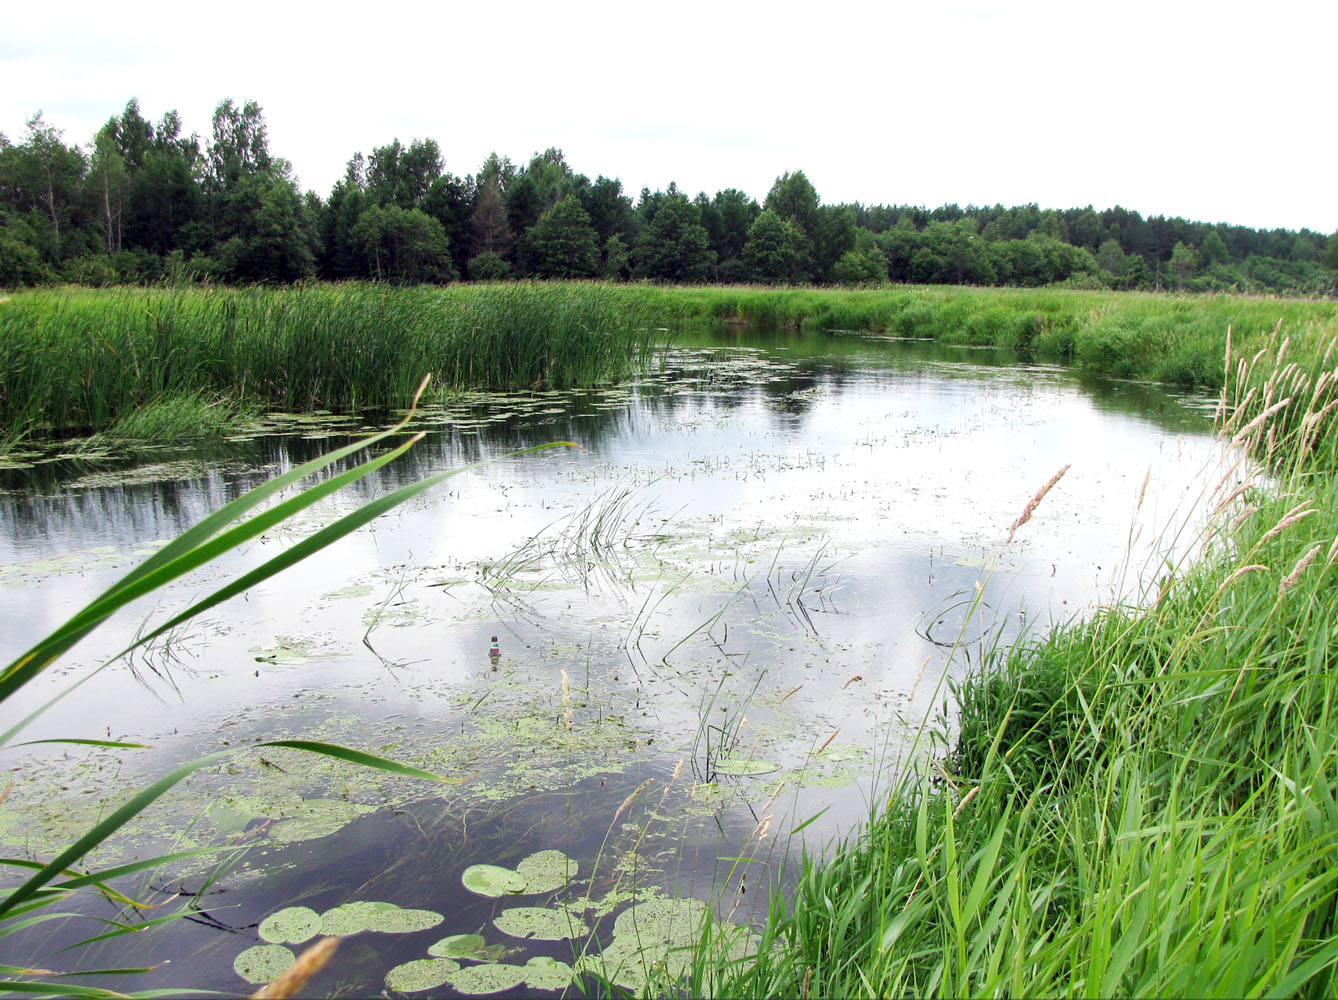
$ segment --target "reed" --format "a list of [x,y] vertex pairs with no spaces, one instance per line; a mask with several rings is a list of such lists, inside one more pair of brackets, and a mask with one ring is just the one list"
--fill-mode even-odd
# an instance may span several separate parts
[[0,307],[0,425],[8,438],[106,429],[132,412],[168,399],[228,398],[242,404],[276,409],[349,411],[406,407],[425,371],[441,391],[475,388],[560,388],[623,379],[646,366],[658,335],[635,302],[621,300],[612,288],[593,283],[549,284],[519,283],[434,289],[351,284],[239,289],[64,290],[17,294]]

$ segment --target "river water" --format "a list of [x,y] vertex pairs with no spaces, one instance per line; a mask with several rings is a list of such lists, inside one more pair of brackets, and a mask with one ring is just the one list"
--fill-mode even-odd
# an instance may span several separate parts
[[[569,887],[516,897],[524,905],[582,902],[599,942],[626,903],[660,894],[709,900],[732,923],[754,922],[801,841],[813,850],[860,824],[908,755],[936,751],[921,727],[952,715],[949,681],[980,665],[984,652],[1154,586],[1166,551],[1190,546],[1193,522],[1220,473],[1208,402],[1142,385],[1096,382],[997,352],[860,336],[721,328],[681,334],[657,371],[633,384],[582,391],[467,397],[428,409],[415,423],[429,433],[405,458],[113,620],[3,708],[6,728],[84,678],[90,678],[34,719],[17,740],[77,737],[150,743],[143,751],[43,745],[6,751],[13,792],[0,806],[4,854],[48,857],[120,802],[182,761],[228,747],[238,752],[177,786],[88,861],[103,867],[168,849],[236,847],[131,879],[132,895],[185,915],[148,934],[119,937],[54,956],[61,946],[101,933],[117,908],[100,903],[11,939],[14,960],[64,969],[174,963],[147,975],[93,981],[117,989],[200,987],[234,993],[252,989],[233,967],[270,913],[295,905],[321,913],[351,901],[382,901],[439,915],[430,929],[355,934],[310,988],[315,995],[380,993],[387,970],[421,959],[442,936],[472,932],[509,949],[503,961],[572,960],[574,943],[509,936],[493,921],[516,901],[465,890],[460,874],[478,862],[511,868],[536,851],[561,850],[580,867]],[[351,438],[358,419],[287,419],[212,449],[60,458],[0,478],[0,634],[6,662],[175,534],[251,486]],[[132,636],[364,502],[426,474],[485,461],[379,519],[364,530],[95,674]],[[428,769],[460,783],[431,784],[254,743],[275,737],[328,740]],[[1010,527],[1039,488],[1066,465],[1068,470],[1007,545]],[[506,457],[549,441],[576,445]],[[416,995],[457,995],[449,984]]]

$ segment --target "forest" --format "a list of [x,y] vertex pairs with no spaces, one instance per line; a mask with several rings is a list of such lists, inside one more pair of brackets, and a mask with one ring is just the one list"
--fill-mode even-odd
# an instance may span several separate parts
[[519,165],[493,152],[473,175],[447,172],[441,146],[428,138],[355,152],[327,197],[301,189],[289,162],[271,151],[262,106],[225,99],[214,110],[210,136],[186,135],[176,110],[152,122],[133,98],[84,145],[66,144],[63,131],[36,112],[16,142],[0,133],[0,288],[71,282],[93,286],[160,282],[286,283],[304,279],[369,279],[405,284],[474,280],[592,278],[670,283],[875,285],[897,283],[1131,289],[1324,296],[1338,295],[1338,236],[1143,215],[1121,207],[1054,210],[1037,207],[825,204],[802,170],[782,172],[761,203],[734,187],[692,197],[675,186],[629,196],[618,179],[577,173],[554,147]]

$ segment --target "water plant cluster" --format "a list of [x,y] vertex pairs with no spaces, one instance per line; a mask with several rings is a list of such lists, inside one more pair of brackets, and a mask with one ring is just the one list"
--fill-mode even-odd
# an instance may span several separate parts
[[1261,349],[1228,354],[1221,429],[1240,454],[1219,488],[1212,515],[1192,556],[1163,566],[1156,583],[1139,598],[1000,651],[949,693],[960,717],[927,732],[934,756],[908,764],[862,830],[825,859],[806,858],[795,890],[776,894],[757,962],[711,970],[723,995],[808,997],[852,995],[1332,996],[1338,987],[1338,697],[1333,649],[1338,610],[1338,437],[1331,418],[1338,406],[1334,324],[1279,332]]

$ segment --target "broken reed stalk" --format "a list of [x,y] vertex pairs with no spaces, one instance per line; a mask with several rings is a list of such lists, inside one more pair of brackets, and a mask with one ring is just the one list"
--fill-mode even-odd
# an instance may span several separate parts
[[1017,519],[1012,523],[1005,545],[1010,544],[1015,535],[1017,529],[1029,521],[1032,515],[1046,495],[1059,481],[1071,467],[1071,463],[1065,465],[1049,479],[1031,499]]
[[314,944],[304,950],[284,973],[252,994],[250,1000],[284,1000],[295,995],[301,991],[309,979],[327,964],[339,943],[339,937],[330,936],[321,938]]

